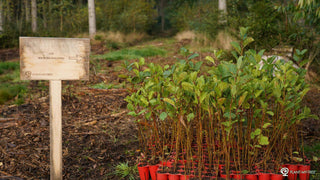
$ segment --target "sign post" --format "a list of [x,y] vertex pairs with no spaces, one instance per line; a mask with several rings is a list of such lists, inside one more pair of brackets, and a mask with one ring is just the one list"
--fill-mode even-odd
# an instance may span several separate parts
[[21,80],[49,80],[50,84],[50,180],[62,180],[62,123],[61,80],[89,80],[89,66],[90,44],[90,39],[70,38],[52,38],[30,37],[20,37],[20,76]]

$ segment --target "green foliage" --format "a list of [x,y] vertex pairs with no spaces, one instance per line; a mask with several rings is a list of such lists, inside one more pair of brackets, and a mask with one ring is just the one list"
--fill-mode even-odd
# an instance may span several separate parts
[[94,56],[94,58],[103,59],[113,61],[126,59],[124,60],[137,59],[138,59],[142,57],[147,57],[159,55],[164,56],[166,53],[166,51],[162,49],[149,46],[151,47],[147,47],[138,49],[134,48],[126,49],[122,49],[118,51],[114,51],[106,54],[104,55],[98,55]]
[[115,89],[121,88],[125,85],[121,84],[116,85],[112,84],[107,84],[103,82],[97,84],[95,84],[89,87],[92,87],[90,88],[101,89],[110,89],[114,88]]
[[100,89],[111,89],[113,86],[113,84],[106,84],[103,82],[101,83],[99,83],[91,86],[91,88]]
[[193,30],[197,32],[202,33],[206,35],[210,38],[214,38],[217,34],[219,30],[225,27],[218,23],[219,12],[217,8],[218,6],[217,1],[201,1],[196,2],[184,1],[179,2],[179,3],[172,1],[167,10],[168,12],[168,18],[173,26],[176,30],[176,31],[180,31]]
[[7,61],[9,62],[1,62],[0,65],[0,104],[3,104],[10,100],[15,99],[15,103],[18,104],[22,104],[24,101],[24,97],[27,90],[26,83],[22,83],[20,80],[20,77],[19,62],[11,62]]
[[12,71],[20,69],[18,68],[20,67],[18,62],[13,62],[8,61],[4,62],[1,62],[0,65],[0,75],[6,73],[4,72]]
[[122,179],[135,180],[135,179],[137,172],[137,166],[130,166],[129,167],[128,162],[124,163],[119,163],[115,168],[115,175]]
[[228,18],[231,28],[237,28],[240,26],[250,27],[250,35],[255,41],[254,45],[257,47],[262,48],[270,49],[274,47],[279,44],[281,40],[279,37],[284,31],[284,22],[283,24],[284,19],[276,9],[274,9],[274,2],[268,0],[258,1],[248,1],[238,0],[236,1],[231,1],[230,4],[228,14],[229,12],[229,18]]
[[22,84],[15,84],[5,83],[1,83],[0,88],[0,104],[4,104],[6,102],[16,97],[16,103],[18,104],[22,104],[23,102],[23,97],[26,91],[26,86]]
[[[286,149],[299,149],[296,127],[303,118],[318,118],[310,114],[310,109],[299,105],[309,88],[304,79],[306,73],[305,69],[295,69],[292,62],[277,61],[273,63],[274,58],[262,59],[264,50],[257,52],[253,49],[245,50],[254,39],[248,36],[248,28],[240,28],[240,36],[242,40],[240,43],[233,43],[235,62],[229,61],[220,61],[220,65],[203,68],[211,70],[207,72],[201,72],[202,61],[197,62],[193,59],[198,55],[190,53],[187,49],[181,49],[187,60],[181,60],[173,65],[162,66],[151,63],[145,66],[143,61],[127,64],[127,69],[132,70],[135,75],[128,80],[136,87],[133,93],[126,97],[130,114],[138,118],[140,123],[153,123],[148,127],[140,127],[141,133],[156,139],[162,144],[167,144],[166,139],[174,133],[173,141],[177,141],[174,147],[179,148],[179,144],[189,143],[179,139],[179,134],[184,137],[195,131],[197,136],[201,136],[196,141],[202,141],[201,137],[204,132],[211,138],[220,137],[216,141],[221,141],[223,156],[228,157],[232,151],[227,144],[235,144],[245,149],[247,154],[243,155],[239,161],[247,162],[249,167],[252,167],[253,159],[257,158],[257,154],[264,152],[263,159],[264,163],[275,155],[278,160],[285,157],[276,156],[283,149],[277,147],[278,144],[285,145]],[[297,51],[296,61],[301,62],[301,55],[306,51]],[[210,64],[214,63],[213,58],[206,57]],[[176,129],[179,125],[183,126],[182,130]],[[215,55],[220,57],[217,50]],[[144,143],[142,147],[148,147]],[[148,154],[147,148],[144,153]],[[211,130],[208,124],[212,125]],[[145,143],[150,142],[145,139]],[[155,154],[159,151],[154,150]]]
[[149,1],[141,0],[130,1],[124,0],[112,0],[108,1],[96,1],[97,6],[96,10],[97,22],[97,26],[106,31],[110,30],[113,31],[118,31],[126,33],[133,32],[145,32],[149,30],[154,21],[153,18],[156,12],[153,8],[154,4],[153,0]]

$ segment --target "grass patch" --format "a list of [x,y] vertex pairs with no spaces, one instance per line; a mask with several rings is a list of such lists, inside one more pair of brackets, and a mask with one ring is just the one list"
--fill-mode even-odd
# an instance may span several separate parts
[[126,85],[122,84],[124,83],[116,85],[112,84],[106,84],[103,82],[96,84],[89,87],[96,89],[117,89],[122,88]]
[[27,89],[25,84],[15,84],[5,83],[1,83],[0,88],[0,104],[4,104],[6,102],[15,98],[16,98],[15,103],[17,104],[21,104],[25,101],[23,100],[24,94],[25,94]]
[[108,61],[125,60],[138,59],[142,57],[147,57],[161,55],[159,56],[163,56],[167,53],[165,50],[155,47],[148,46],[150,47],[146,47],[138,49],[137,48],[123,49],[118,51],[114,51],[103,55],[97,55],[93,56],[94,58],[101,59],[110,60]]
[[18,70],[20,66],[19,67],[19,62],[1,62],[0,65],[0,75],[6,73],[4,72]]
[[27,82],[25,81],[21,81],[20,78],[20,69],[19,62],[10,62],[6,61],[8,62],[1,62],[0,65],[0,104],[3,104],[10,100],[15,99],[14,103],[17,104],[22,104],[24,101],[24,97],[26,93],[27,89]]

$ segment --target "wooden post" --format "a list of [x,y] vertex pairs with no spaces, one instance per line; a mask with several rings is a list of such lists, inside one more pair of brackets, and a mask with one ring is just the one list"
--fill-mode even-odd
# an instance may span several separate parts
[[61,80],[50,80],[50,179],[53,180],[62,180],[62,122],[61,117],[62,119],[61,98]]
[[61,80],[89,80],[89,66],[90,44],[90,39],[70,38],[54,38],[32,37],[20,37],[20,76],[21,80],[50,80],[50,180],[62,180],[62,114],[61,91]]

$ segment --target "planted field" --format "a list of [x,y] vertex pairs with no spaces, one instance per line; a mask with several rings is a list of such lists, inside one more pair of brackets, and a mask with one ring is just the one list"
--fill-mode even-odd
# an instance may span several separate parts
[[[320,125],[311,114],[319,116],[320,89],[303,82],[303,72],[299,72],[284,64],[278,64],[280,71],[274,74],[270,71],[272,64],[266,64],[264,74],[258,71],[258,67],[250,61],[259,56],[259,52],[244,52],[242,61],[224,61],[224,55],[212,51],[202,52],[191,52],[186,48],[189,44],[165,40],[154,40],[135,47],[113,51],[106,51],[98,55],[94,54],[102,48],[92,49],[89,81],[63,81],[63,147],[64,179],[139,179],[137,164],[153,165],[162,162],[163,171],[195,176],[206,175],[219,176],[224,173],[235,174],[241,171],[256,172],[256,166],[261,170],[271,170],[287,163],[311,164],[311,170],[320,170],[319,162],[316,158],[320,157],[319,147]],[[45,179],[49,177],[49,114],[48,81],[19,82],[19,63],[10,61],[1,66],[4,72],[0,76],[1,83],[0,87],[6,91],[0,110],[0,175],[28,179]],[[310,107],[310,115],[304,106]],[[280,77],[286,77],[286,82]],[[237,55],[241,55],[241,48]]]

